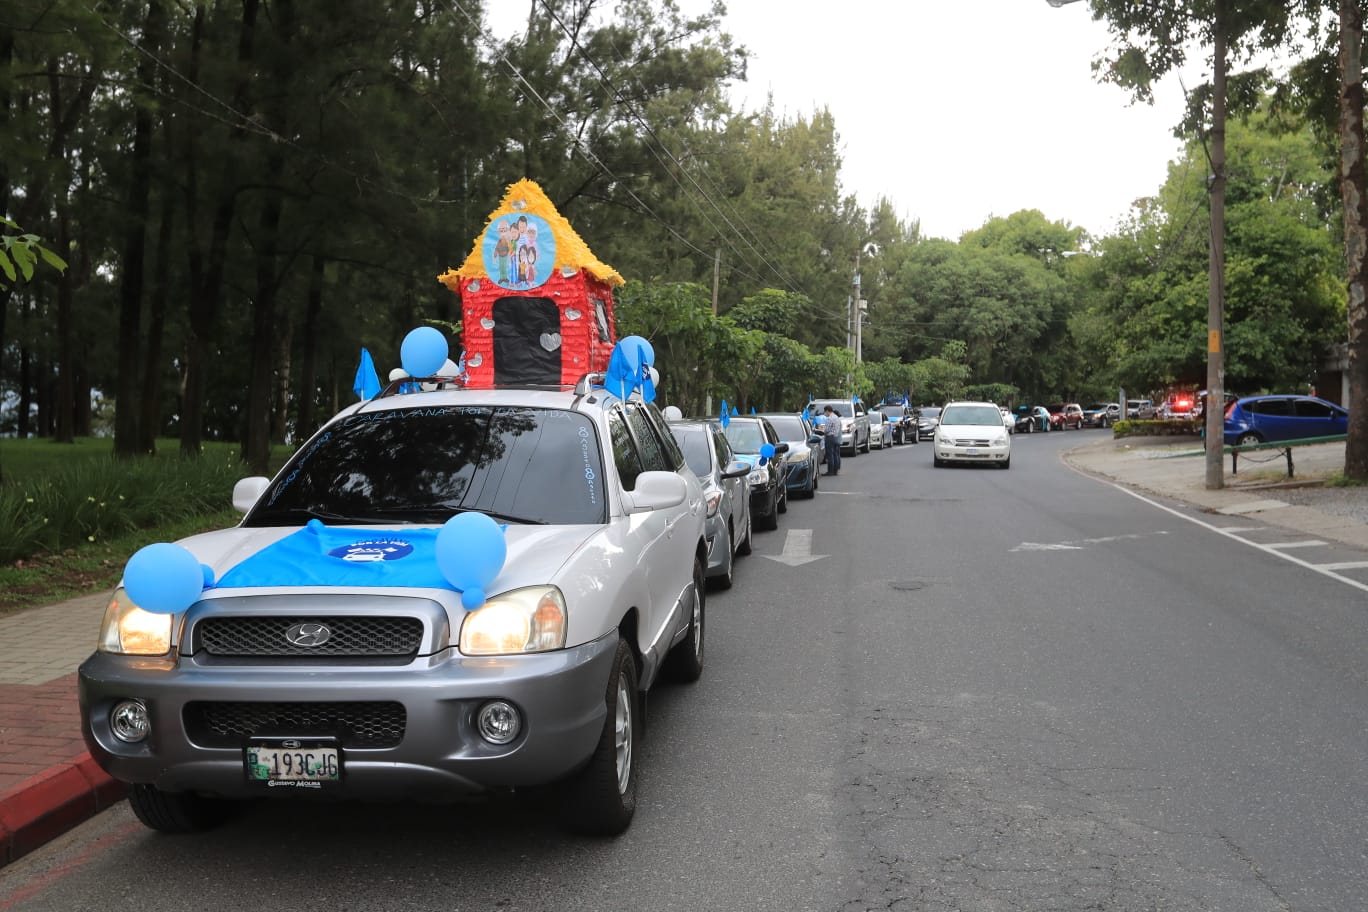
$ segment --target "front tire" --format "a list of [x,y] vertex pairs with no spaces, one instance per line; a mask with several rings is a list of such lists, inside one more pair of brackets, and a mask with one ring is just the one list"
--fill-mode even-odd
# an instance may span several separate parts
[[[599,741],[587,765],[570,783],[563,807],[563,817],[566,827],[578,833],[597,836],[617,836],[628,828],[634,814],[637,796],[636,746],[640,720],[637,665],[627,641],[619,639],[606,689],[606,717]],[[695,561],[695,578],[700,575]]]
[[130,807],[141,822],[150,829],[169,834],[185,834],[204,831],[220,824],[230,816],[231,804],[223,800],[207,798],[189,792],[165,792],[151,784],[134,784],[128,785],[127,794]]
[[1248,432],[1240,435],[1237,439],[1237,444],[1243,446],[1254,445],[1264,442],[1258,433]]
[[746,512],[746,526],[744,536],[739,545],[736,553],[743,556],[749,556],[752,552],[752,517],[749,508]]

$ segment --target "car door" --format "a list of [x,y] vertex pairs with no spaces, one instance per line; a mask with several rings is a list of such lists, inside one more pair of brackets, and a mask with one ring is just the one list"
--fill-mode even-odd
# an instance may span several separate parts
[[1289,397],[1268,397],[1250,403],[1245,410],[1253,417],[1253,429],[1266,441],[1274,441],[1294,439],[1298,436],[1292,401]]
[[1347,434],[1347,413],[1328,403],[1312,399],[1299,399],[1294,402],[1294,410],[1299,430],[1299,437],[1315,437]]
[[[661,657],[669,646],[672,630],[669,626],[678,597],[685,585],[684,576],[692,577],[692,554],[684,572],[679,569],[672,533],[679,508],[631,513],[624,518],[624,533],[616,540],[623,559],[636,563],[636,572],[629,575],[635,580],[641,581],[640,587],[626,594],[639,613],[639,646],[644,653],[652,652]],[[642,472],[661,469],[662,461],[657,453],[654,459],[647,459],[632,425],[642,422],[630,420],[627,406],[614,406],[608,414],[609,434],[613,458],[623,491],[630,492],[635,489],[636,479]]]
[[[724,491],[724,500],[727,504],[732,520],[732,526],[738,537],[743,537],[748,519],[749,507],[749,484],[747,476],[730,478],[722,477],[720,483]],[[708,433],[717,463],[723,473],[737,460],[725,436],[720,429],[709,424]]]

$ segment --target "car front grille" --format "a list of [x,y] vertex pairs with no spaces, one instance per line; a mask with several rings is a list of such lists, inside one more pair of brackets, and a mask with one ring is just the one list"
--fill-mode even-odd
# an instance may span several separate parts
[[190,740],[204,747],[222,748],[242,746],[246,738],[256,734],[337,737],[343,748],[389,748],[397,746],[403,739],[406,726],[406,710],[400,702],[224,702],[196,701],[187,703],[183,712],[183,722]]
[[949,442],[954,446],[967,447],[986,447],[991,445],[991,440],[986,439],[954,439]]
[[[417,656],[422,641],[423,621],[415,617],[369,616],[230,616],[205,618],[194,627],[194,650],[219,658],[358,658],[365,657],[400,658]],[[306,645],[319,639],[316,634],[312,640],[297,636],[300,625],[319,626],[327,631],[327,637],[314,645]],[[292,631],[297,642],[291,642]]]

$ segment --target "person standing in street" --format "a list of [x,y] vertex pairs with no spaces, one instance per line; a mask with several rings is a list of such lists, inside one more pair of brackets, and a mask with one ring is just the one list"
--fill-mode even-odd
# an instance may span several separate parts
[[836,475],[839,471],[841,459],[841,425],[840,418],[830,404],[824,407],[823,441],[827,465],[826,475]]

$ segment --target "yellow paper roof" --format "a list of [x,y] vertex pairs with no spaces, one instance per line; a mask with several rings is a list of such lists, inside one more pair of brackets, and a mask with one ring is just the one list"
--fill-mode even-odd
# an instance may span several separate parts
[[498,208],[491,213],[484,228],[476,238],[471,252],[460,269],[449,270],[437,278],[452,291],[458,292],[461,279],[488,277],[484,267],[482,252],[485,235],[492,223],[498,218],[521,214],[534,214],[544,219],[551,228],[555,238],[556,257],[553,268],[559,270],[565,267],[585,271],[598,280],[612,286],[622,285],[625,281],[613,268],[599,261],[566,219],[561,215],[535,182],[525,178],[509,186]]

